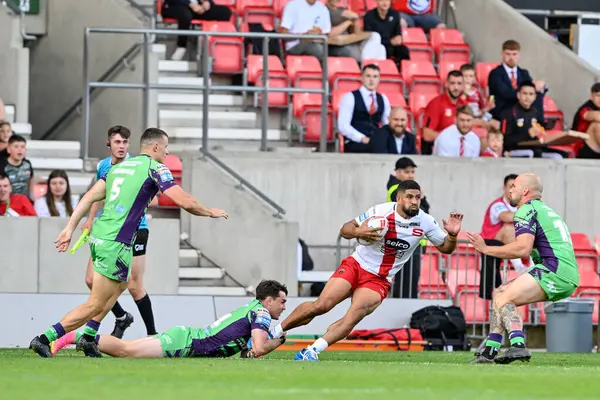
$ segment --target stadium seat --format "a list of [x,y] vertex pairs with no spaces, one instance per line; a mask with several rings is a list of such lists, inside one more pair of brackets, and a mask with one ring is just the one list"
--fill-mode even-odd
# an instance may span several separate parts
[[262,23],[265,30],[270,31],[275,28],[275,24],[276,14],[274,9],[273,0],[236,0],[236,11],[244,23]]
[[577,260],[578,266],[580,271],[588,271],[599,272],[600,264],[598,255],[596,251],[593,247],[588,237],[585,233],[571,233],[571,239]]
[[439,94],[443,92],[443,86],[433,65],[428,62],[417,62],[410,60],[402,60],[401,62],[402,76],[405,83],[408,87],[409,92],[432,93]]
[[44,196],[47,192],[47,184],[45,183],[37,183],[34,187],[34,199],[36,200],[39,198]]
[[[407,108],[407,104],[404,95],[400,92],[393,91],[379,90],[379,87],[378,90],[379,91],[387,96],[391,107],[400,107]],[[410,112],[409,110],[406,111]]]
[[557,121],[553,127],[557,130],[562,130],[564,123],[564,115],[562,111],[560,111],[553,98],[547,95],[543,97],[544,119],[547,121]]
[[402,79],[395,63],[391,60],[387,59],[388,60],[367,60],[363,61],[363,67],[366,65],[373,64],[378,65],[380,69],[380,83],[377,89],[378,92],[386,93],[389,92],[395,92],[404,93],[405,87]]
[[421,271],[418,284],[419,298],[446,298],[447,296],[447,287],[441,276],[438,268],[439,262],[439,253],[436,252],[432,254],[430,252],[422,256]]
[[[298,86],[298,78],[304,78],[318,82],[320,87],[322,84],[322,68],[317,58],[313,56],[302,56],[286,55],[286,71],[293,85]],[[309,86],[301,86],[305,88]]]
[[[321,133],[321,113],[322,95],[311,93],[295,93],[292,97],[292,103],[294,116],[299,119],[299,124],[302,128],[302,140],[309,142],[319,142]],[[327,139],[330,143],[333,139],[333,110],[328,105],[328,118]]]
[[452,61],[464,64],[470,62],[470,49],[469,45],[465,43],[462,35],[458,30],[443,28],[444,29],[435,28],[430,30],[431,44],[436,55],[438,63],[445,61]]
[[[248,55],[247,60],[247,81],[252,84],[256,83],[258,79],[262,77],[263,69],[263,55]],[[267,58],[268,64],[268,68],[269,74],[274,73],[281,73],[286,74],[280,59],[277,56],[271,55]]]
[[461,270],[454,269],[446,271],[446,282],[448,290],[451,296],[454,297],[462,290],[467,289],[477,289],[479,285],[480,281],[480,276],[479,271],[469,269],[465,269]]
[[166,158],[164,164],[168,167],[178,184],[181,184],[181,180],[183,167],[182,163],[180,159],[177,155],[169,154]]
[[438,68],[440,80],[445,83],[447,79],[448,73],[454,70],[460,70],[460,67],[464,64],[462,63],[451,61],[444,61],[439,63]]
[[432,48],[428,41],[426,36],[422,28],[416,27],[402,29],[402,34],[403,44],[410,50],[410,59],[413,61],[425,61],[433,63],[434,59],[434,53]]
[[434,98],[439,94],[435,93],[419,93],[411,92],[409,95],[409,100],[408,104],[410,109],[412,113],[415,117],[422,113],[422,112],[433,98]]
[[377,7],[377,5],[376,0],[364,0],[365,4],[365,8],[366,10],[367,11],[371,10]]
[[480,298],[476,290],[466,290],[459,293],[457,297],[457,303],[465,315],[465,319],[468,324],[479,323],[483,323],[488,321],[490,302],[489,300],[485,300]]
[[[349,4],[348,5],[350,9],[351,10],[357,13],[361,16],[365,14],[368,10],[366,9],[366,5],[364,0],[349,0]],[[363,17],[359,19],[363,20]]]
[[355,90],[362,85],[360,69],[355,59],[350,57],[328,57],[328,79],[333,90],[340,89],[340,90],[351,91]]
[[[155,1],[156,7],[156,13],[157,15],[161,15],[164,0],[157,0]],[[173,18],[166,18],[162,17],[162,23],[167,24],[178,24],[178,23],[177,19]],[[201,20],[195,19],[191,21],[192,26],[198,26],[202,24],[204,22]]]
[[331,96],[331,104],[334,112],[336,116],[338,115],[340,103],[342,96],[348,92],[341,90],[334,90]]
[[472,130],[480,139],[481,140],[486,138],[488,132],[486,128],[478,126],[473,126]]
[[600,293],[600,277],[596,271],[591,271],[587,270],[581,271],[580,269],[580,282],[576,292],[577,293],[588,291],[588,292],[593,291]]
[[598,256],[599,255],[600,257],[600,235],[596,235],[594,238],[594,248]]
[[491,62],[477,62],[476,65],[476,70],[477,80],[481,88],[484,90],[486,97],[489,95],[488,84],[488,80],[490,71],[497,67],[500,64]]
[[165,195],[163,194],[159,194],[158,197],[158,206],[162,208],[178,208],[180,207],[169,198]]
[[582,291],[578,294],[577,298],[592,299],[594,300],[594,310],[592,316],[592,320],[593,324],[597,325],[599,321],[599,315],[598,317],[599,312],[600,294],[600,290],[591,290],[589,291]]
[[466,269],[473,270],[477,270],[479,269],[481,257],[480,254],[473,249],[461,248],[457,244],[457,250],[450,255],[445,255],[441,258],[446,262],[447,269],[455,269],[462,270]]
[[[217,73],[226,74],[241,74],[243,71],[243,53],[244,40],[240,37],[211,37],[209,39],[209,52],[211,60],[212,71]],[[223,32],[237,32],[235,27],[231,22],[211,21],[203,21],[202,28],[204,31]]]
[[290,0],[273,0],[273,9],[276,16],[276,18],[281,19],[283,14],[283,10],[285,6]]
[[[269,72],[268,87],[279,88],[286,88],[291,86],[290,81],[282,65],[280,59],[276,56],[272,55],[268,57],[268,64]],[[263,87],[263,55],[249,55],[247,63],[247,81],[258,87]],[[289,105],[289,93],[283,92],[268,92],[268,104],[270,108],[287,108]],[[254,106],[258,107],[262,106],[262,94],[255,92],[253,96]]]

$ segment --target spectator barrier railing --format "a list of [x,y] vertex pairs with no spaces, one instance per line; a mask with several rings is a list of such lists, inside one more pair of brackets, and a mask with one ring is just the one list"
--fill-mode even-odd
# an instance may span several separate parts
[[[208,149],[209,129],[209,96],[211,92],[235,92],[262,93],[262,130],[260,150],[267,151],[268,107],[268,92],[301,93],[314,93],[322,95],[321,114],[321,134],[319,146],[319,151],[325,152],[327,147],[328,98],[329,92],[327,62],[322,64],[323,87],[319,89],[291,88],[276,88],[268,86],[269,76],[268,59],[269,39],[297,39],[322,40],[324,50],[324,61],[327,57],[327,35],[306,35],[275,33],[235,32],[225,32],[190,30],[147,29],[103,28],[87,28],[84,33],[83,76],[84,89],[83,98],[83,121],[81,157],[87,159],[89,152],[88,147],[90,126],[91,88],[143,89],[142,112],[144,127],[147,123],[149,114],[149,90],[203,90],[202,148]],[[89,40],[91,34],[110,34],[143,35],[143,41],[143,83],[106,82],[92,81],[90,76],[89,55]],[[223,85],[210,85],[210,56],[211,44],[208,37],[225,38],[258,38],[263,39],[263,56],[262,87]],[[186,35],[202,39],[202,61],[199,66],[203,80],[203,85],[178,85],[150,83],[150,75],[149,54],[152,35],[171,36]]]

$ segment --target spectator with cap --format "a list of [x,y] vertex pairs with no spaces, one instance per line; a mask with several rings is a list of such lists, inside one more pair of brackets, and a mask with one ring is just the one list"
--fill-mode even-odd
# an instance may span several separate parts
[[7,175],[0,172],[0,217],[36,216],[36,213],[29,199],[24,195],[12,193],[12,185]]
[[600,159],[600,83],[595,83],[591,89],[589,100],[578,109],[575,115],[573,122],[572,129],[580,132],[587,133],[589,137],[578,151],[577,157],[585,159]]
[[[391,296],[395,298],[418,298],[418,285],[421,269],[421,258],[425,248],[426,241],[422,245],[418,247],[411,257],[395,276]],[[397,160],[395,166],[395,174],[390,176],[387,185],[387,202],[395,202],[397,197],[399,183],[405,180],[414,180],[415,176],[415,168],[417,167],[413,160],[407,157],[402,157]],[[430,207],[424,195],[421,199],[421,210],[427,214],[429,211]]]

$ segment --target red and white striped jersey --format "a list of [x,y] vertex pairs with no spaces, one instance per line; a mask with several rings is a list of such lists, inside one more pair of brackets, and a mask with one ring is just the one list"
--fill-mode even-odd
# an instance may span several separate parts
[[424,236],[435,246],[443,244],[447,234],[438,224],[432,216],[420,210],[418,215],[408,219],[402,217],[396,212],[397,202],[388,202],[371,207],[366,212],[355,219],[359,225],[367,219],[375,216],[387,218],[388,222],[388,231],[385,237],[367,246],[359,244],[352,255],[358,262],[362,268],[391,282],[394,276],[409,259]]

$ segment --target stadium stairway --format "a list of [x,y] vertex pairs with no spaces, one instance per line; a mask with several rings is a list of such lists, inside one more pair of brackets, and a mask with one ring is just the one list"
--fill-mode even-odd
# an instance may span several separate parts
[[[219,147],[232,150],[258,149],[262,132],[261,127],[260,112],[248,107],[244,108],[244,96],[240,93],[219,93],[210,93],[209,98],[210,105],[209,136],[211,148]],[[203,117],[202,113],[203,95],[201,90],[159,90],[158,95],[159,125],[170,135],[170,150],[174,153],[185,151],[196,150],[201,146]],[[159,62],[159,84],[182,85],[203,85],[203,78],[197,76],[197,62],[161,60]],[[284,129],[268,129],[267,137],[271,146],[287,146],[288,135]],[[269,127],[282,127],[282,113],[269,110]],[[230,77],[213,75],[210,82],[213,85],[232,85]],[[252,98],[248,95],[248,106],[252,106]],[[160,45],[155,45],[156,52]]]

